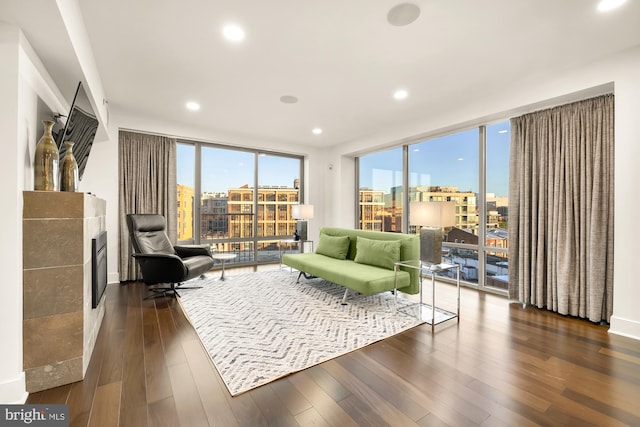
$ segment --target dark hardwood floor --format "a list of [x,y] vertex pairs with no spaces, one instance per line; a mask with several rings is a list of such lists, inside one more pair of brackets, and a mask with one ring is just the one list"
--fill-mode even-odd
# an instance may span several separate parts
[[[175,299],[142,300],[147,293],[144,284],[108,285],[105,319],[84,381],[29,395],[28,403],[69,404],[71,426],[378,426],[613,426],[640,425],[640,342],[608,334],[606,327],[509,302],[504,298],[463,288],[460,322],[441,325],[432,336],[430,325],[422,326],[232,398]],[[447,284],[437,286],[443,304],[452,304],[455,289]],[[246,269],[228,269],[228,275],[244,273]]]

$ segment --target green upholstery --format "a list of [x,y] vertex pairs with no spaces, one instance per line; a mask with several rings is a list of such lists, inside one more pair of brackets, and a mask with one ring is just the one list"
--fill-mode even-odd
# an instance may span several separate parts
[[357,237],[355,262],[357,263],[370,265],[388,269],[394,269],[394,263],[400,261],[400,242],[396,241],[383,241],[368,239],[361,236]]
[[349,247],[349,238],[346,236],[331,236],[321,233],[318,245],[317,246],[316,253],[338,259],[344,260],[346,258]]
[[[323,227],[320,231],[320,240],[323,235],[335,237],[347,236],[350,242],[346,260],[342,260],[315,253],[285,254],[282,258],[282,263],[298,270],[321,278],[367,295],[394,290],[395,270],[354,262],[357,251],[357,236],[380,241],[400,241],[400,261],[419,260],[419,236],[396,233],[370,231],[330,227]],[[419,271],[415,269],[403,269],[398,272],[397,285],[398,289],[405,293],[414,294],[419,293]]]

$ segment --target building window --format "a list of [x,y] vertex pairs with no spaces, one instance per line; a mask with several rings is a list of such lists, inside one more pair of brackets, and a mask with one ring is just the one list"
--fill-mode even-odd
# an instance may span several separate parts
[[[289,204],[300,200],[301,182],[303,164],[301,156],[266,154],[257,151],[236,149],[198,142],[180,141],[178,145],[178,220],[179,240],[185,242],[208,243],[221,252],[237,250],[243,252],[232,262],[250,264],[279,261],[278,246],[268,239],[288,235],[291,223],[295,227],[295,221],[290,216]],[[195,182],[194,176],[201,176],[200,182]],[[192,221],[199,214],[200,220]]]

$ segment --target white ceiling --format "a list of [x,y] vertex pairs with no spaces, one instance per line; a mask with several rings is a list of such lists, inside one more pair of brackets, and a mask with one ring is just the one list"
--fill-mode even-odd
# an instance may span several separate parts
[[[500,94],[505,87],[542,81],[553,74],[640,45],[640,0],[628,0],[620,9],[604,14],[596,11],[597,0],[408,0],[422,8],[420,17],[404,28],[390,25],[385,18],[389,9],[403,0],[79,0],[81,10],[110,107],[185,125],[272,141],[288,142],[319,147],[345,143],[429,115],[441,110],[459,108],[460,104]],[[58,21],[44,26],[52,16],[34,12],[34,5],[50,11],[52,0],[0,0],[0,19],[19,24],[64,93],[71,93],[78,78],[78,65],[64,55],[69,53]],[[242,25],[247,33],[244,43],[232,44],[221,38],[221,26],[229,21]],[[409,90],[409,97],[400,103],[391,94],[399,87]],[[186,111],[185,103],[191,99],[202,104],[199,112]],[[300,102],[288,105],[279,101],[282,95],[296,95]],[[315,126],[325,130],[319,137],[310,132]]]

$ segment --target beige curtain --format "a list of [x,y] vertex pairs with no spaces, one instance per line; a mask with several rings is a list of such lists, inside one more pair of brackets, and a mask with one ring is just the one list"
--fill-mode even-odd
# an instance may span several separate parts
[[132,256],[133,251],[128,233],[126,222],[126,213],[154,213],[163,215],[167,221],[167,232],[172,242],[176,241],[177,232],[176,205],[176,139],[168,137],[131,132],[125,131],[119,131],[119,216],[120,250],[120,281],[137,280],[141,278],[140,270]]
[[511,119],[511,142],[509,212],[509,294],[512,299],[563,314],[585,318],[594,322],[609,321],[612,311],[613,282],[614,170],[614,98],[611,94]]

